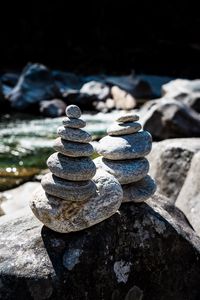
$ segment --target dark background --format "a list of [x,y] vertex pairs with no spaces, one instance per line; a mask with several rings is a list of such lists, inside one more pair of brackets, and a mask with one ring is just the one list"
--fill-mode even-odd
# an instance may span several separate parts
[[1,42],[0,71],[20,69],[28,62],[39,62],[45,64],[49,67],[84,73],[104,72],[109,73],[127,73],[134,69],[138,73],[142,73],[192,78],[200,77],[200,11],[197,5],[190,1],[122,1],[118,2],[104,1],[95,1],[91,2],[74,0],[65,2],[55,1],[51,3],[28,1],[24,3],[6,3],[4,8],[1,8],[0,17],[0,36]]

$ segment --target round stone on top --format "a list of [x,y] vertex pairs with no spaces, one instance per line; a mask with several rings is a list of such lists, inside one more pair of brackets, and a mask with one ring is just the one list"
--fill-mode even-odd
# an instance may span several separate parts
[[68,105],[66,109],[65,113],[66,111],[66,115],[68,118],[72,118],[77,119],[81,117],[81,111],[79,107],[75,105],[69,105],[69,107]]
[[131,122],[137,121],[139,120],[139,116],[137,114],[133,114],[130,113],[126,114],[125,114],[117,118],[119,119],[115,120],[120,123]]

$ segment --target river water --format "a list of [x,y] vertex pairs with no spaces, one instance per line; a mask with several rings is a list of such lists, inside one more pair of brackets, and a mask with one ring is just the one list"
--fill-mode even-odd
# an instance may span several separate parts
[[[1,117],[0,124],[0,192],[13,187],[31,179],[38,174],[40,174],[42,170],[46,168],[46,160],[50,154],[54,152],[52,147],[53,141],[56,137],[56,131],[58,126],[62,125],[62,118],[57,118],[53,119],[41,117],[35,117],[23,114],[15,114],[11,115],[5,115]],[[86,130],[92,134],[94,140],[98,140],[106,134],[106,129],[117,117],[121,113],[118,111],[114,111],[111,113],[103,114],[105,113],[91,114],[83,114],[82,117],[87,123]]]

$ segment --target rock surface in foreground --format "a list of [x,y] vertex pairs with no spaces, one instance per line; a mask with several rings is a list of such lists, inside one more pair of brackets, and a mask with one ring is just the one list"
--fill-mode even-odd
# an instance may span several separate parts
[[143,296],[142,300],[167,300],[171,299],[178,300],[199,299],[200,295],[199,285],[200,279],[200,240],[191,228],[180,211],[167,203],[163,198],[154,195],[154,199],[149,199],[148,203],[136,204],[123,204],[120,209],[120,213],[95,226],[77,233],[63,234],[56,233],[44,227],[31,215],[26,215],[21,218],[12,219],[2,222],[0,228],[0,298],[6,300],[23,299],[80,300],[119,300],[131,299],[136,299],[132,297],[137,293]]
[[153,143],[153,147],[151,152],[148,156],[151,168],[150,169],[150,175],[156,180],[157,186],[157,191],[162,194],[170,198],[173,203],[174,203],[183,185],[190,167],[191,161],[193,156],[196,152],[200,151],[200,138],[181,138],[177,139],[169,139],[161,142]]
[[187,174],[187,177],[179,194],[176,202],[176,206],[182,210],[185,214],[198,234],[200,234],[200,151],[194,155],[191,162],[190,168]]

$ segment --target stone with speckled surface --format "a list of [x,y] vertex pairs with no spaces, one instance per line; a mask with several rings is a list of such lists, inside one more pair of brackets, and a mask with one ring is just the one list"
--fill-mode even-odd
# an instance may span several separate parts
[[90,181],[71,181],[65,180],[56,176],[51,173],[47,173],[49,174],[44,175],[41,181],[41,184],[46,193],[62,199],[68,201],[82,201],[86,200],[91,197],[96,193],[96,186],[93,181],[89,180]]
[[87,143],[91,141],[92,139],[91,135],[87,132],[81,129],[67,128],[63,127],[65,126],[59,126],[57,130],[57,134],[63,139],[74,142],[85,143]]
[[156,184],[154,180],[148,175],[140,180],[139,181],[124,185],[122,185],[123,191],[123,202],[129,202],[131,201],[137,203],[142,202],[146,200],[152,196],[155,193],[156,189]]
[[94,151],[93,146],[89,143],[82,143],[72,142],[59,138],[57,138],[54,142],[53,146],[56,151],[63,154],[64,155],[72,157],[78,157],[89,156],[93,155]]
[[108,135],[113,136],[118,136],[132,134],[137,132],[143,127],[139,124],[141,123],[133,122],[126,122],[128,123],[123,123],[119,124],[115,123],[108,128],[107,131]]
[[100,157],[99,157],[94,160],[94,162],[97,168],[101,168],[103,169],[110,174],[112,174],[120,183],[121,184],[127,184],[133,182],[139,181],[140,180],[147,175],[147,174],[149,170],[149,164],[147,159],[146,158],[142,158],[133,160],[117,160],[119,161],[114,160],[114,161],[110,160]]
[[66,117],[63,121],[63,123],[64,127],[69,128],[75,128],[79,129],[80,128],[84,128],[86,126],[86,122],[84,120],[80,119],[74,119]]
[[55,231],[65,233],[82,230],[103,221],[116,213],[122,203],[123,194],[121,186],[118,182],[112,175],[108,174],[102,170],[98,170],[93,179],[96,186],[96,193],[89,198],[88,200],[79,202],[77,201],[70,202],[66,201],[61,201],[60,199],[45,193],[41,187],[38,189],[33,199],[31,200],[30,205],[34,213],[39,220],[48,227]]
[[96,168],[94,162],[88,157],[68,157],[60,153],[56,152],[57,153],[54,153],[49,157],[47,161],[47,165],[52,173],[58,177],[62,178],[63,179],[74,181],[78,181],[89,180],[94,176],[96,172]]
[[73,118],[77,119],[81,117],[81,111],[79,107],[75,105],[69,105],[69,107],[68,105],[66,109],[65,113],[66,111],[66,116],[69,118]]
[[97,148],[98,153],[108,159],[117,160],[129,159],[133,159],[143,157],[150,153],[152,145],[152,138],[150,133],[146,131],[142,131],[133,134],[120,136],[106,136],[100,140],[98,145]]

